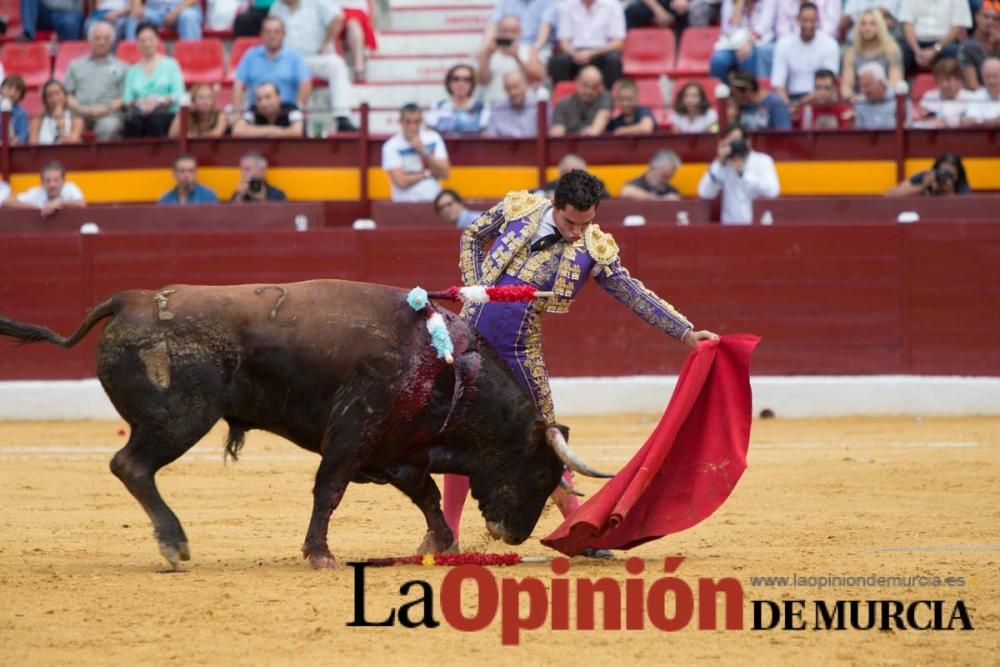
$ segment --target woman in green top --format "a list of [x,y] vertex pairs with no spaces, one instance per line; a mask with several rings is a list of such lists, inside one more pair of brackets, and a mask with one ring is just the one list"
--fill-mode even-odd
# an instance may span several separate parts
[[125,137],[166,136],[174,114],[177,110],[184,91],[184,84],[180,68],[176,60],[159,52],[160,40],[156,27],[149,23],[143,23],[137,28],[136,41],[142,56],[140,61],[128,69],[125,77],[123,99],[127,109],[126,114]]

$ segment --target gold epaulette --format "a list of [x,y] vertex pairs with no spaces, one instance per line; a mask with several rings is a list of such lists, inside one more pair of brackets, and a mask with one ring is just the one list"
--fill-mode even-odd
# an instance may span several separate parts
[[590,224],[586,229],[584,233],[584,240],[587,251],[596,262],[602,265],[606,265],[615,260],[618,256],[619,250],[617,244],[611,235],[602,231],[597,224]]
[[514,191],[507,194],[503,201],[504,218],[509,221],[526,217],[530,215],[549,202],[545,197],[533,194],[527,191]]

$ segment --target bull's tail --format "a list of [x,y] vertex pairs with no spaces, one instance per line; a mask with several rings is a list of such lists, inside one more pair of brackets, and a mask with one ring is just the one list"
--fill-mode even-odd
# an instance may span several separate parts
[[41,326],[13,321],[0,315],[0,335],[16,339],[22,343],[49,342],[64,348],[70,348],[83,339],[98,322],[117,313],[120,305],[116,298],[112,297],[94,308],[90,311],[75,333],[67,338],[59,335],[47,328]]

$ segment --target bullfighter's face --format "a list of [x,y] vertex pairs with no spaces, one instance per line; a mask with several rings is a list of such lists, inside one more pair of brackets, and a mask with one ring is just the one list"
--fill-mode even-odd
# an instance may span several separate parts
[[588,226],[596,219],[596,205],[584,211],[577,210],[572,204],[567,204],[565,209],[553,209],[553,221],[558,231],[568,242],[572,243],[580,239]]

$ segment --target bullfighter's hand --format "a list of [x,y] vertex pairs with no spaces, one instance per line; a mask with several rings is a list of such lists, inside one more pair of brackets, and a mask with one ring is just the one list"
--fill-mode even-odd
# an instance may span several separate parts
[[689,330],[681,340],[684,343],[691,347],[696,347],[698,343],[708,340],[718,340],[719,336],[713,332],[706,330],[694,331],[696,330]]

